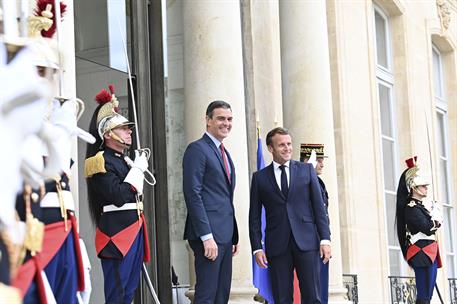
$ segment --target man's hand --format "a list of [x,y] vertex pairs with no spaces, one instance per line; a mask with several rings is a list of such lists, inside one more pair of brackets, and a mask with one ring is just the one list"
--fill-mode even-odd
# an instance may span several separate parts
[[262,268],[268,268],[268,262],[265,254],[263,250],[262,250],[255,253],[256,263]]
[[325,264],[329,261],[332,256],[331,255],[331,249],[330,245],[320,245],[320,256],[323,260],[324,265]]
[[240,245],[238,244],[234,245],[232,245],[232,256],[236,256],[239,252],[240,248]]
[[211,239],[210,239],[203,241],[204,251],[204,256],[210,260],[214,261],[217,257],[218,255],[218,248],[216,243],[212,237]]

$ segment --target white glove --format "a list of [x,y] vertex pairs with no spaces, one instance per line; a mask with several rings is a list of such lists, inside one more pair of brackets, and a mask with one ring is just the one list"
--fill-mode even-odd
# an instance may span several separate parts
[[146,154],[136,150],[135,153],[135,160],[132,162],[127,156],[125,159],[127,163],[132,167],[123,182],[125,182],[130,184],[136,189],[138,194],[143,194],[144,178],[144,172],[148,166],[148,162]]
[[432,202],[431,211],[431,218],[432,220],[437,222],[440,224],[444,223],[443,222],[443,214],[441,209],[441,205],[438,202],[434,201],[436,202]]
[[132,165],[132,168],[135,167],[141,170],[142,174],[148,167],[148,160],[146,154],[138,150],[135,150],[135,159]]
[[311,154],[308,160],[308,164],[309,163],[314,167],[312,168],[316,168],[317,162],[317,158],[315,150],[312,150]]
[[31,135],[26,138],[21,148],[21,156],[22,158],[20,166],[20,172],[23,180],[33,188],[36,189],[44,184],[44,179],[42,173],[44,169],[44,165],[43,156],[45,153],[45,147],[43,141],[35,135]]
[[46,165],[43,174],[46,179],[52,179],[64,172],[68,174],[70,173],[71,147],[72,149],[71,138],[64,128],[52,124],[48,122],[44,122],[42,127],[38,135],[44,142],[47,148],[47,156]]

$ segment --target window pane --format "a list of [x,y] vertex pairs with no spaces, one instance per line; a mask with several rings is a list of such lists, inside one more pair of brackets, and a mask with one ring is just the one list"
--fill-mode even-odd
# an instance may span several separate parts
[[390,99],[390,88],[385,86],[379,83],[378,87],[379,97],[381,116],[381,124],[382,134],[391,137],[393,137],[392,130],[392,115]]
[[390,275],[395,276],[400,276],[401,274],[401,268],[400,270],[402,256],[400,252],[400,250],[392,249],[389,250],[390,268]]
[[376,39],[377,59],[377,63],[382,66],[388,69],[387,50],[386,27],[386,21],[379,13],[375,11],[375,17]]
[[445,207],[443,207],[444,221],[443,225],[444,225],[445,230],[446,250],[448,252],[454,252],[454,247],[452,233],[453,233],[452,226],[452,214],[453,208]]
[[438,144],[439,152],[438,150],[439,155],[444,157],[446,156],[445,141],[445,130],[444,126],[445,120],[444,122],[444,117],[443,113],[437,112],[437,122],[438,126],[437,131],[437,136]]
[[448,181],[447,168],[447,161],[442,159],[440,159],[439,164],[439,173],[440,175],[438,188],[439,186],[439,199],[441,203],[451,203],[449,197]]
[[396,230],[395,222],[396,204],[396,197],[394,194],[390,194],[386,193],[385,197],[386,205],[387,226],[388,234],[388,242],[389,246],[399,246]]
[[442,83],[441,74],[441,67],[440,56],[438,52],[434,49],[433,50],[433,71],[434,85],[435,95],[439,97],[443,97],[442,87],[443,87]]
[[390,140],[384,139],[382,140],[383,158],[384,180],[385,190],[396,192],[395,168],[394,159],[394,143]]
[[447,273],[449,278],[455,278],[455,270],[454,257],[453,255],[449,255],[446,257],[447,263]]

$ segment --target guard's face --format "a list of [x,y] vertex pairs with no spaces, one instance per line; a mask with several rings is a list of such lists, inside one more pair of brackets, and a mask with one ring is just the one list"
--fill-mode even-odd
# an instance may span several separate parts
[[123,140],[126,144],[130,146],[132,143],[132,139],[131,137],[132,131],[130,128],[130,126],[122,126],[114,129],[112,131]]
[[206,116],[207,131],[221,142],[227,137],[231,130],[233,117],[230,109],[220,108],[215,108],[213,112],[212,118]]
[[324,159],[323,157],[319,157],[315,160],[317,160],[317,163],[315,168],[316,170],[316,174],[319,175],[323,173],[324,163]]
[[272,138],[272,142],[271,146],[268,146],[268,150],[272,153],[273,159],[276,163],[283,164],[291,159],[292,155],[292,145],[291,136],[287,135],[275,134]]
[[416,187],[415,187],[412,189],[414,193],[415,192],[418,195],[422,197],[426,197],[428,192],[428,186],[426,185],[421,185]]
[[106,146],[111,148],[121,153],[132,144],[132,140],[131,136],[132,130],[128,127],[130,126],[121,126],[111,130],[110,132],[106,132],[104,136]]

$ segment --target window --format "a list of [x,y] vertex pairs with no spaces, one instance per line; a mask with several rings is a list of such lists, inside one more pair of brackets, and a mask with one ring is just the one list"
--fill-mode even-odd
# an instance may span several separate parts
[[443,75],[443,66],[441,53],[437,48],[433,46],[432,52],[433,60],[433,77],[436,112],[436,136],[438,156],[438,168],[437,166],[438,179],[436,182],[437,198],[438,202],[442,204],[442,208],[444,220],[443,226],[445,237],[445,256],[448,276],[452,278],[456,277],[456,264],[455,237],[454,233],[455,229],[455,222],[454,220],[455,208],[452,197],[451,181],[450,172],[449,145],[447,129],[448,119],[446,94],[445,93],[445,83]]
[[374,12],[374,17],[376,52],[376,69],[377,91],[380,115],[381,142],[383,170],[384,199],[386,214],[386,226],[388,242],[390,275],[402,275],[405,263],[401,263],[403,259],[397,238],[395,224],[396,198],[396,189],[398,172],[397,159],[398,159],[396,130],[395,121],[395,111],[393,95],[394,83],[394,77],[392,68],[390,32],[389,25],[389,20],[387,16],[379,7],[375,7]]

